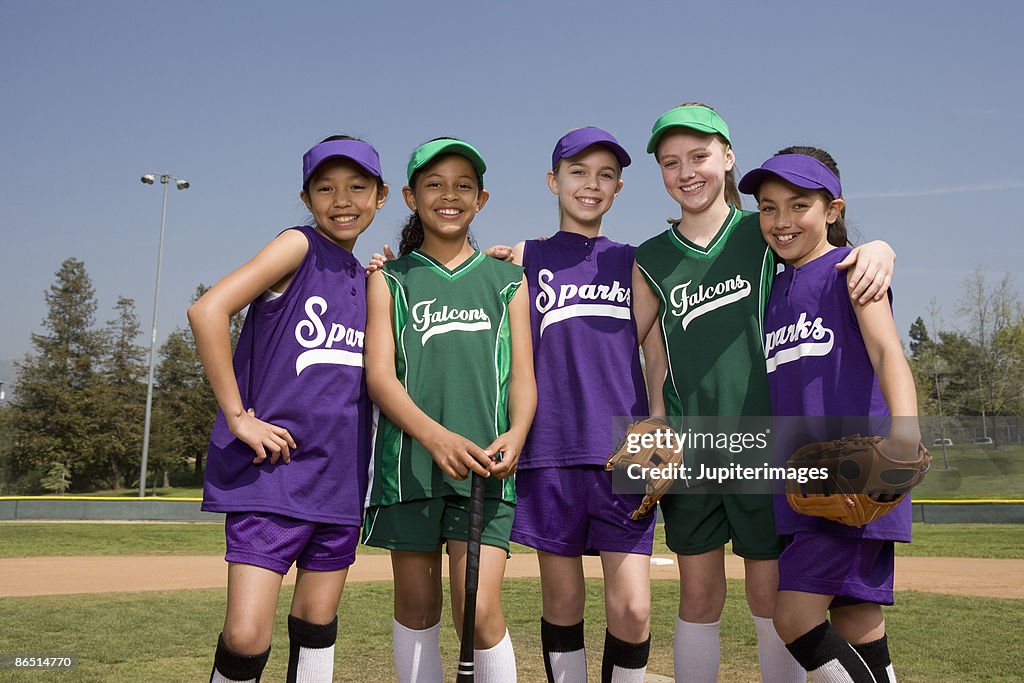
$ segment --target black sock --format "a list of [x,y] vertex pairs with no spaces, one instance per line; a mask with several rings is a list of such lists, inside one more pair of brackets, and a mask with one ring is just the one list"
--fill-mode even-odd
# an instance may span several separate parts
[[338,620],[336,616],[330,623],[321,625],[307,622],[292,615],[288,615],[288,628],[290,643],[289,661],[286,682],[291,683],[296,683],[299,658],[301,648],[323,649],[336,644]]
[[889,673],[888,669],[891,665],[891,661],[886,634],[879,639],[869,643],[852,646],[864,660],[879,683],[889,683]]
[[571,626],[560,626],[552,624],[541,618],[541,635],[546,675],[549,683],[554,681],[554,675],[551,668],[550,653],[574,652],[585,648],[584,637],[584,621]]
[[[223,632],[219,636],[215,656],[214,669],[227,679],[238,681],[246,681],[254,679],[258,682],[267,663],[270,653],[270,648],[261,654],[253,655],[242,655],[229,650],[224,641]],[[214,675],[211,670],[211,681]]]
[[[832,672],[839,665],[854,683],[877,683],[870,669],[855,649],[830,626],[829,622],[826,621],[785,646],[801,666],[810,673],[825,667]],[[829,680],[827,670],[817,680]],[[830,680],[842,680],[840,677]]]
[[611,683],[613,671],[616,666],[623,669],[640,669],[646,667],[649,657],[651,637],[640,643],[631,643],[618,639],[606,629],[606,634],[602,667],[602,683]]

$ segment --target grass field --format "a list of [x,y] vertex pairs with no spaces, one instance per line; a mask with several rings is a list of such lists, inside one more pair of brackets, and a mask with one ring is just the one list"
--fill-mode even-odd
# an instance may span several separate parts
[[[79,668],[69,673],[0,671],[2,681],[199,681],[208,678],[216,636],[221,627],[225,598],[223,590],[193,590],[174,592],[0,599],[5,627],[0,633],[0,652],[70,654],[79,657]],[[910,592],[897,594],[897,606],[886,610],[893,655],[901,682],[967,681],[1019,681],[1024,665],[1024,605],[1019,601],[950,597]],[[391,587],[388,583],[361,583],[348,585],[341,604],[335,680],[358,682],[394,680],[390,651],[391,625]],[[539,640],[539,582],[535,578],[506,581],[503,596],[522,681],[544,681]],[[744,602],[742,583],[730,580],[728,601],[722,621],[722,681],[758,681],[754,630]],[[672,641],[678,589],[675,581],[654,581],[651,672],[672,676]],[[599,662],[603,639],[601,582],[590,581],[586,625],[591,680],[600,680]],[[284,588],[271,659],[264,680],[283,680],[288,648],[285,615],[291,588]],[[451,681],[458,647],[449,615],[445,615],[442,633],[443,655]]]
[[942,446],[928,446],[932,457],[932,469],[913,493],[914,499],[1024,499],[1024,447],[1016,445],[998,447],[965,445],[948,447],[944,458]]
[[[216,523],[190,523],[0,522],[0,557],[99,555],[189,555],[222,554],[224,550],[223,526]],[[914,544],[897,544],[897,555],[1024,559],[1024,527],[1018,525],[914,524]],[[660,528],[655,535],[655,554],[669,554]],[[360,546],[359,552],[365,554],[382,554],[382,550]],[[513,552],[532,552],[529,548],[513,545]]]
[[[221,589],[183,591],[0,599],[5,628],[0,629],[0,653],[77,655],[80,665],[73,673],[0,671],[0,681],[64,681],[207,680],[216,637],[223,619],[225,592]],[[903,592],[886,612],[893,653],[901,681],[1015,681],[1024,667],[1024,601],[970,598]],[[223,552],[222,525],[205,523],[38,523],[0,522],[0,556],[127,554],[219,554]],[[359,645],[336,650],[336,681],[393,681],[390,651],[390,583],[352,583],[346,588],[340,612],[340,641]],[[1024,535],[1018,525],[915,525],[916,544],[899,546],[901,554],[980,557],[1024,557]],[[539,580],[519,579],[505,582],[504,599],[522,681],[544,681],[543,665],[539,655]],[[722,681],[758,681],[754,630],[744,603],[742,582],[730,581],[728,601],[722,622]],[[678,594],[676,581],[653,581],[651,673],[672,674],[671,645]],[[601,582],[588,581],[587,644],[591,654],[591,680],[600,680],[599,657],[603,642]],[[265,680],[283,680],[288,648],[285,619],[292,588],[283,588],[273,653]],[[457,643],[447,614],[441,642],[445,661],[450,670],[457,658]],[[659,529],[657,552],[666,552]]]

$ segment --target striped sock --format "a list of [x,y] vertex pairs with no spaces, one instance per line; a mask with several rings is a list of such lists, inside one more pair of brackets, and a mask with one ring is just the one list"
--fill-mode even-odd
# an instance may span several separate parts
[[560,626],[552,624],[541,618],[541,638],[548,683],[576,683],[587,680],[586,658],[584,642],[584,624],[582,620],[576,624],[569,626]]
[[638,643],[632,643],[620,640],[606,630],[604,653],[602,665],[602,683],[643,683],[645,677],[649,656],[651,639],[650,634],[645,641]]
[[854,649],[860,654],[871,670],[878,683],[897,683],[889,652],[887,640],[887,635],[883,635],[880,639],[869,643],[853,645]]
[[827,620],[786,646],[795,659],[809,672],[811,678],[817,683],[878,683],[865,662],[853,647],[833,629]]
[[475,680],[479,683],[517,683],[517,670],[514,652],[507,628],[501,641],[490,648],[474,650],[474,658]]
[[334,657],[338,621],[336,616],[329,624],[312,624],[292,615],[288,615],[288,627],[290,643],[289,660],[286,683],[330,683],[333,677]]

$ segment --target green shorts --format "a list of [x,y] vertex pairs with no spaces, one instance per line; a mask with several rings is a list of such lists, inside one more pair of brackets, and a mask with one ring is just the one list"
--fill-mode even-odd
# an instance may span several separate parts
[[[363,541],[365,545],[393,550],[427,552],[439,550],[443,542],[449,540],[466,541],[468,536],[469,499],[461,496],[446,497],[417,500],[385,506],[371,506],[366,510],[363,527]],[[508,552],[515,505],[496,499],[486,499],[484,503],[484,525],[481,537],[481,544],[498,547]]]
[[758,560],[777,559],[783,550],[782,539],[776,535],[772,498],[772,494],[742,494],[699,493],[670,495],[663,497],[660,502],[665,524],[666,542],[670,550],[679,555],[698,555],[723,545],[731,540],[734,554],[747,559]]

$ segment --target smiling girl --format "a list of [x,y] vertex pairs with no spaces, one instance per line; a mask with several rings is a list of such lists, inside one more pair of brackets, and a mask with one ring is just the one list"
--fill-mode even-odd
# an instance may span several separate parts
[[[771,415],[763,351],[762,316],[775,272],[774,257],[761,234],[756,213],[742,211],[734,176],[736,161],[728,125],[713,109],[697,102],[673,108],[655,121],[647,149],[659,163],[665,189],[682,211],[668,230],[637,247],[634,280],[635,312],[641,339],[656,317],[662,353],[646,356],[653,414],[673,416],[677,422],[700,417],[738,418]],[[803,681],[804,673],[784,647],[772,624],[778,581],[777,561],[783,545],[776,535],[771,494],[726,494],[712,489],[702,493],[667,496],[661,500],[668,547],[678,556],[680,580],[680,598],[674,645],[676,680],[715,681],[718,675],[720,651],[719,626],[726,595],[725,544],[731,540],[733,553],[744,559],[746,599],[755,623],[762,679],[766,681]],[[836,266],[845,268],[857,262],[849,279],[852,295],[860,301],[884,296],[892,270],[892,251],[884,245],[862,247]]]
[[[220,408],[209,445],[202,509],[224,513],[228,569],[227,611],[210,681],[258,681],[269,656],[275,612],[282,579],[294,562],[299,569],[288,621],[290,648],[287,680],[331,681],[337,632],[337,610],[349,567],[354,561],[368,478],[370,411],[363,374],[363,336],[366,320],[364,270],[351,252],[359,235],[368,228],[387,196],[377,153],[368,143],[336,135],[311,148],[304,156],[301,198],[313,216],[313,225],[286,229],[252,259],[211,288],[187,311],[197,348]],[[232,363],[229,318],[247,305],[248,310]]]
[[461,630],[465,592],[470,474],[488,477],[481,548],[475,641],[475,672],[479,681],[515,681],[515,659],[499,599],[515,504],[513,477],[536,406],[528,306],[522,267],[488,258],[469,242],[469,226],[489,197],[483,186],[485,163],[477,149],[459,139],[443,138],[427,142],[412,153],[403,195],[412,213],[403,232],[399,259],[387,263],[368,280],[367,375],[370,395],[381,410],[375,437],[373,481],[363,531],[365,544],[390,549],[394,573],[394,662],[399,681],[440,681],[442,673],[438,640],[441,610],[441,547],[447,543],[454,621]]
[[[841,438],[854,432],[875,433],[892,414],[890,434],[877,445],[879,450],[893,460],[914,463],[929,456],[919,444],[916,391],[887,299],[861,304],[850,296],[844,272],[834,269],[850,252],[844,219],[845,203],[836,163],[828,153],[814,147],[792,147],[783,150],[743,178],[738,188],[758,199],[761,233],[785,264],[773,290],[765,314],[767,377],[775,416],[835,416],[843,419],[839,433],[833,431],[836,420],[776,421],[776,451],[787,456],[808,442]],[[775,627],[792,654],[816,682],[895,682],[888,649],[882,605],[893,605],[894,543],[911,541],[911,501],[908,495],[892,511],[860,528],[795,513],[780,493],[775,500],[776,527],[787,543],[779,560],[779,591],[774,614]],[[814,340],[786,331],[799,328],[799,320],[810,321],[818,332]]]
[[602,223],[623,185],[622,170],[632,160],[612,134],[595,127],[573,129],[556,142],[547,179],[548,189],[559,198],[559,231],[547,239],[522,242],[513,249],[514,262],[524,264],[531,304],[530,311],[539,397],[537,413],[517,476],[518,505],[511,539],[538,550],[543,602],[541,638],[548,681],[581,681],[586,679],[583,618],[586,593],[582,556],[600,554],[605,580],[606,629],[601,680],[627,683],[643,681],[650,649],[650,567],[655,515],[635,521],[629,517],[643,496],[615,493],[604,463],[616,446],[611,427],[616,416],[646,415],[648,407],[631,304],[631,276],[635,248],[604,237]]

